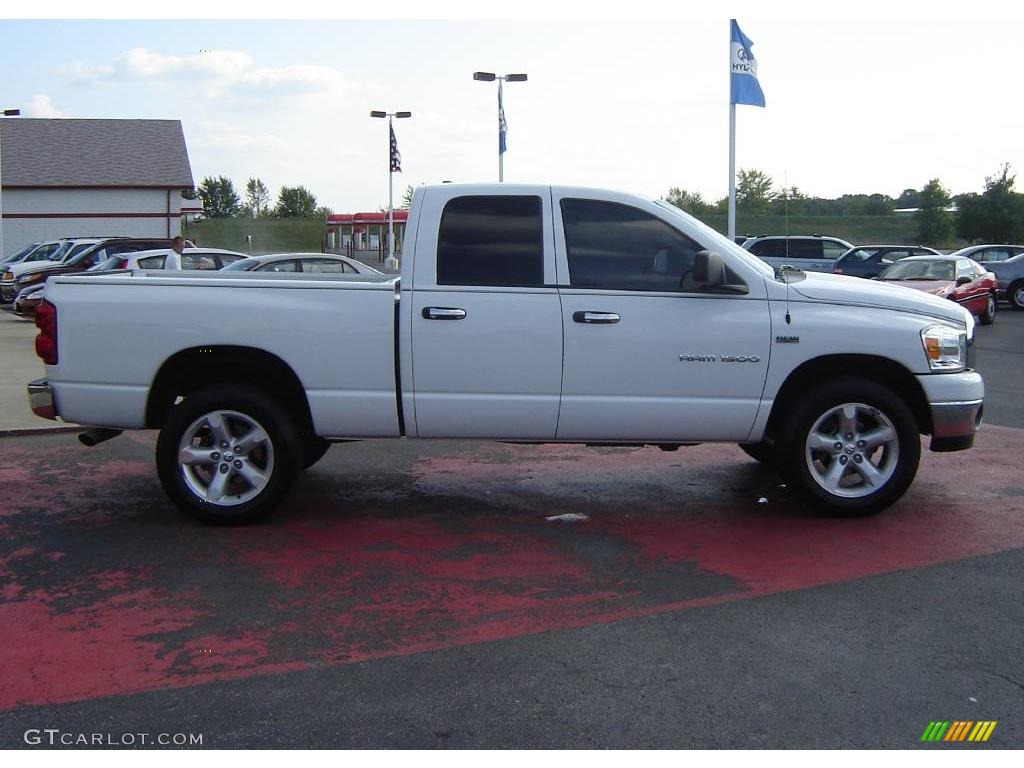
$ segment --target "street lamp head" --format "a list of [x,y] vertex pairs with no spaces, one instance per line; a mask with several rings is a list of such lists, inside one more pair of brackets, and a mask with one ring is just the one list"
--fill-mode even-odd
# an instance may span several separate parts
[[370,116],[373,118],[383,118],[387,117],[387,113],[383,111],[377,111],[375,110],[370,112]]
[[495,80],[497,76],[493,73],[487,72],[474,72],[473,79],[477,81],[483,81],[490,82]]
[[3,116],[20,116],[20,109],[3,109]]
[[394,113],[394,117],[399,118],[407,118],[411,117],[411,111],[402,111]]
[[528,77],[527,74],[509,74],[505,76],[505,80],[509,82],[518,82],[527,81]]

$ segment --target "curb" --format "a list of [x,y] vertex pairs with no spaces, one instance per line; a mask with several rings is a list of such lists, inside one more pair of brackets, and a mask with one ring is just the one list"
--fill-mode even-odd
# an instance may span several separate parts
[[68,425],[70,426],[40,427],[35,427],[4,429],[0,429],[0,438],[10,437],[29,436],[78,432],[84,431],[86,427]]

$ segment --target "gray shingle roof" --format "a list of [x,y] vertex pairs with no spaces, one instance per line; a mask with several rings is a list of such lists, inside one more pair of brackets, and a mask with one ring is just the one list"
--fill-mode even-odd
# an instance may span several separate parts
[[0,144],[3,186],[43,186],[192,187],[193,181],[181,124],[179,120],[119,119],[44,119],[15,117],[0,120]]

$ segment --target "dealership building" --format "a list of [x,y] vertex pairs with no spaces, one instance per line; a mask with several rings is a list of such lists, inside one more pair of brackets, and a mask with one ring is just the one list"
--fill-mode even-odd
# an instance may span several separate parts
[[0,175],[4,253],[12,253],[26,244],[69,236],[107,236],[168,237],[180,233],[182,209],[181,191],[194,186],[181,123],[177,120],[119,119],[55,119],[9,118],[0,121]]

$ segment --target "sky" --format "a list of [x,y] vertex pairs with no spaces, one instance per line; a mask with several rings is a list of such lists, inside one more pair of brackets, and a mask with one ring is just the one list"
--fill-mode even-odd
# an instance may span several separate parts
[[473,71],[526,72],[530,80],[505,87],[505,107],[509,128],[505,181],[589,185],[659,196],[675,185],[715,200],[727,195],[729,18],[733,12],[753,44],[767,107],[737,106],[737,168],[755,168],[812,196],[881,192],[895,197],[936,177],[954,193],[976,191],[1006,163],[1024,170],[1024,100],[1020,98],[1014,29],[1021,30],[1022,12],[979,4],[957,14],[896,12],[868,2],[849,16],[765,3],[736,11],[727,7],[664,18],[643,13],[603,19],[424,20],[0,20],[1,106],[20,108],[25,117],[170,118],[182,120],[194,178],[224,174],[241,189],[249,177],[261,177],[275,195],[281,185],[304,185],[335,212],[375,210],[387,202],[388,138],[386,121],[368,117],[370,110],[411,110],[412,118],[394,122],[404,171],[395,175],[396,200],[407,184],[497,180],[497,85],[473,81]]

